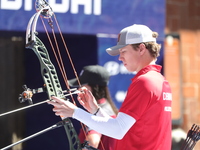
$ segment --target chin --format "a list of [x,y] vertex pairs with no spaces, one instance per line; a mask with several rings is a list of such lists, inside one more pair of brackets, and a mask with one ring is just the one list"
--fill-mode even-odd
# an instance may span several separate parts
[[129,72],[133,72],[132,69],[126,68]]
[[130,72],[135,72],[137,70],[128,68],[126,69]]

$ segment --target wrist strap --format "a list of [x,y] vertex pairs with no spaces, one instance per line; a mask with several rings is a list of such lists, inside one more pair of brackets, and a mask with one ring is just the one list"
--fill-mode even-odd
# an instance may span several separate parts
[[93,115],[95,115],[99,112],[100,108],[99,106],[97,110]]

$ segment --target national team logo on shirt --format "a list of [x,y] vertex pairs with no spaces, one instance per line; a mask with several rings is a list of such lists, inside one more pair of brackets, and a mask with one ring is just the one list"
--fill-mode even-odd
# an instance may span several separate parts
[[170,107],[166,107],[168,106],[164,107],[164,110],[170,112],[172,111],[172,108]]
[[[163,100],[168,101],[172,101],[172,93],[163,92]],[[171,106],[165,106],[164,109],[164,111],[169,112],[173,111],[172,110]]]
[[172,100],[172,93],[169,93],[163,92],[163,100]]

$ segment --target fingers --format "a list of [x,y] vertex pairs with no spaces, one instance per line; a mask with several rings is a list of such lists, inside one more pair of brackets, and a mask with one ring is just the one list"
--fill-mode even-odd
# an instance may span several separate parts
[[53,96],[50,98],[58,103],[63,104],[65,103],[65,100],[59,98],[54,96]]
[[53,105],[55,107],[59,107],[61,105],[59,103],[52,101],[50,101],[46,103]]
[[56,116],[61,116],[59,109],[56,109],[55,107],[51,110],[53,110],[53,113],[54,111]]
[[81,87],[78,89],[80,92],[88,90],[87,88],[83,86],[84,87]]
[[79,90],[80,92],[77,94],[79,99],[87,99],[91,97],[92,95],[93,94],[89,91],[91,90],[89,90],[85,87],[83,87],[79,88]]
[[76,108],[77,110],[77,106],[76,106],[72,103],[70,101],[66,101],[57,97],[53,96],[52,97],[51,96],[52,100],[48,102],[50,104],[54,106],[53,110],[55,113],[55,115],[60,116],[63,118],[64,117],[72,117],[72,116],[74,112]]
[[55,101],[49,101],[48,103],[54,106],[54,108],[52,109],[56,116],[60,116],[62,119],[64,116],[64,110],[66,110],[67,109],[65,105],[63,104],[61,104]]
[[65,100],[59,98],[54,96],[52,96],[51,99],[52,100],[47,103],[53,105],[56,107],[60,106],[61,105],[65,104]]

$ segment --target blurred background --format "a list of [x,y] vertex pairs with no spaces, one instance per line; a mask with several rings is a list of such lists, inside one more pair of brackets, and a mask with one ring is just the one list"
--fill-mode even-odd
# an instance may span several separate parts
[[[156,62],[163,66],[162,72],[169,82],[172,88],[173,97],[172,108],[172,127],[173,143],[172,150],[179,150],[182,141],[186,138],[186,134],[193,124],[200,124],[200,0],[128,0],[124,1],[120,0],[115,1],[101,0],[48,0],[54,11],[77,73],[79,74],[83,66],[98,64],[103,66],[108,70],[111,75],[109,85],[112,98],[118,108],[121,106],[131,79],[135,73],[128,73],[116,56],[111,58],[104,50],[116,44],[118,34],[122,28],[135,24],[144,24],[150,27],[154,31],[159,33],[158,43],[162,44],[161,54]],[[31,89],[42,87],[44,83],[40,70],[40,64],[38,59],[34,52],[30,49],[25,49],[26,34],[26,30],[29,20],[35,12],[35,0],[0,0],[0,83],[0,114],[13,110],[27,106],[29,103],[20,103],[18,99],[19,95],[24,91],[22,87],[25,83]],[[51,126],[61,120],[52,113],[52,107],[46,104],[42,104],[31,108],[0,117],[0,149]],[[59,128],[40,135],[32,139],[12,147],[13,150],[39,150],[46,149],[50,150],[61,149],[68,149],[68,140],[63,128]],[[66,88],[57,65],[49,42],[43,26],[39,18],[37,25],[38,36],[47,48],[52,62],[55,66],[64,91]],[[68,79],[74,78],[75,74],[60,38],[58,30],[55,30]],[[32,96],[33,103],[37,103],[46,100],[47,96],[46,93],[39,93]],[[78,134],[80,127],[80,123],[72,119],[75,128]],[[196,143],[195,149],[200,149],[200,144]],[[48,29],[51,35],[51,29]],[[52,23],[56,26],[55,22]]]

